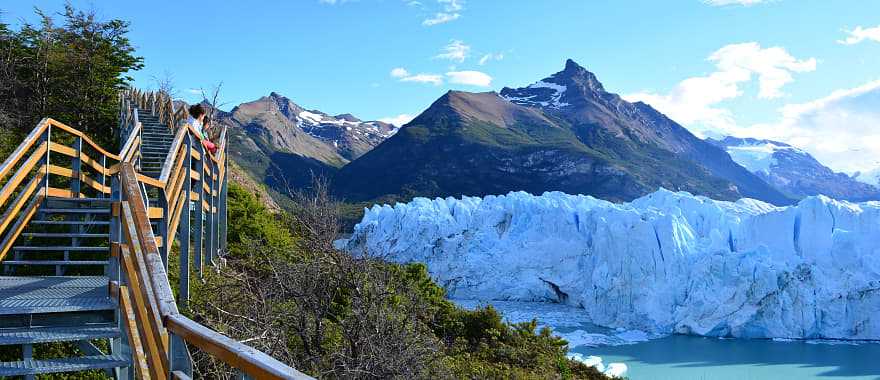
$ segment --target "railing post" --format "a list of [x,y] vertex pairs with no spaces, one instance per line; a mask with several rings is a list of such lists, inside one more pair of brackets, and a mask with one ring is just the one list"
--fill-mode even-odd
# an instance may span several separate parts
[[190,254],[192,253],[191,244],[191,213],[193,203],[191,199],[192,187],[192,180],[191,176],[192,170],[192,136],[187,136],[185,140],[186,145],[185,147],[186,153],[184,157],[183,169],[185,172],[183,182],[183,194],[184,202],[178,230],[179,248],[179,272],[180,276],[179,291],[180,298],[178,302],[181,308],[188,308],[189,294]]
[[70,188],[72,195],[72,197],[77,198],[79,197],[81,190],[82,165],[81,161],[83,138],[78,136],[75,141],[75,146],[76,156],[72,160],[72,167],[73,175],[71,179]]
[[227,247],[227,238],[228,228],[227,207],[228,183],[229,172],[228,169],[228,154],[224,151],[224,156],[221,169],[223,173],[223,177],[221,187],[219,203],[220,231],[219,232],[219,250],[226,253]]
[[45,155],[45,161],[46,171],[45,175],[44,184],[45,198],[48,198],[48,191],[50,183],[50,174],[49,170],[51,149],[52,145],[51,140],[51,135],[52,125],[50,124],[46,130],[44,140],[47,144],[47,149]]
[[171,217],[170,212],[168,199],[167,198],[167,194],[164,188],[159,188],[159,196],[158,198],[159,206],[162,210],[162,217],[158,222],[158,234],[162,240],[162,245],[159,249],[160,255],[166,267],[168,263],[168,257],[173,240],[173,237],[169,238],[168,230]]
[[208,196],[209,202],[209,207],[207,220],[208,224],[208,229],[207,247],[205,257],[205,262],[212,263],[218,246],[217,243],[217,214],[216,210],[217,202],[217,197],[214,192],[217,192],[218,172],[216,169],[216,163],[211,160],[207,160],[211,173],[211,179],[209,183],[209,192]]
[[[120,266],[120,255],[119,244],[121,243],[122,229],[120,215],[121,211],[122,193],[119,178],[121,171],[115,175],[111,176],[111,214],[109,230],[111,251],[116,254],[112,254],[109,260],[108,275],[110,282],[114,281],[120,285],[128,285],[127,279],[122,274]],[[111,352],[114,354],[122,355],[134,361],[134,359],[125,327],[126,319],[120,308],[116,308],[115,315],[117,326],[122,335],[119,337],[111,339]],[[133,379],[134,373],[130,367],[116,369],[115,374],[117,379]],[[122,291],[121,287],[118,291]]]
[[204,169],[204,163],[211,158],[206,156],[207,152],[199,139],[196,143],[196,151],[199,152],[201,158],[197,165],[198,166],[199,180],[195,186],[198,199],[195,210],[196,210],[195,230],[194,233],[195,237],[193,255],[194,265],[197,275],[201,278],[203,266],[203,247],[204,225],[205,219],[204,208],[205,200],[203,187],[205,174]]
[[173,379],[175,377],[170,373],[176,371],[181,371],[191,378],[193,375],[193,371],[192,360],[186,346],[186,342],[176,334],[171,334],[169,337],[170,350],[169,355],[170,368],[169,375],[169,379]]

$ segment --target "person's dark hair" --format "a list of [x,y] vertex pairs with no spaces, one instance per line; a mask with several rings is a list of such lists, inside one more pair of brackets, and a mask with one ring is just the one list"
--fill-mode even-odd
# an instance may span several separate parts
[[206,113],[205,109],[200,104],[196,104],[189,107],[188,111],[191,117],[198,119],[198,118]]

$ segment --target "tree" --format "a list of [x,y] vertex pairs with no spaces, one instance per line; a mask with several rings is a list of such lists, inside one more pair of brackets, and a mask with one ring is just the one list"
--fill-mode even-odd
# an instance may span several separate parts
[[135,55],[135,51],[128,38],[129,22],[116,19],[102,21],[97,18],[94,11],[81,11],[68,4],[60,15],[62,22],[57,25],[54,18],[38,9],[34,12],[41,18],[38,24],[25,23],[17,31],[10,28],[8,24],[0,23],[0,113],[0,125],[7,131],[20,134],[30,130],[42,117],[51,117],[81,130],[105,147],[113,146],[113,133],[118,123],[118,91],[125,87],[132,79],[128,74],[143,67],[142,58]]

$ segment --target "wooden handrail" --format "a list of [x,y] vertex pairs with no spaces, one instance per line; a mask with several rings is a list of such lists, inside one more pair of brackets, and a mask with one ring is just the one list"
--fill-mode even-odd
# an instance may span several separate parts
[[[154,297],[155,307],[164,326],[170,332],[228,364],[241,370],[258,379],[308,379],[309,377],[257,350],[209,329],[185,317],[179,313],[162,259],[150,223],[139,186],[138,175],[130,163],[122,163],[120,183],[125,200],[122,204],[122,217],[125,234],[129,237],[133,254],[143,256],[142,286],[151,288]],[[184,200],[177,206],[182,207],[189,203]],[[123,256],[128,255],[128,249],[123,249]],[[129,277],[138,275],[129,273]]]
[[23,158],[24,154],[39,140],[41,135],[46,131],[50,124],[50,119],[44,117],[38,124],[8,158],[4,162],[0,168],[0,181],[2,181],[18,161]]
[[95,150],[103,155],[116,161],[119,161],[119,156],[108,152],[91,140],[91,138],[86,135],[78,130],[64,124],[53,119],[49,118],[48,120],[50,124],[54,127],[60,128],[73,135],[81,138]]

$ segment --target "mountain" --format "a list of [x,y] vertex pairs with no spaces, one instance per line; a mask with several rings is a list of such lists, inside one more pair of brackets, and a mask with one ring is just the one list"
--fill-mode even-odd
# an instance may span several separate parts
[[674,190],[683,190],[720,199],[733,199],[745,196],[780,204],[790,203],[789,199],[737,164],[721,149],[694,136],[685,129],[644,103],[630,103],[607,91],[593,74],[569,59],[564,70],[525,88],[504,88],[501,92],[473,93],[450,91],[392,137],[340,170],[335,179],[337,193],[349,200],[367,200],[385,198],[405,199],[415,196],[445,196],[501,194],[515,189],[536,193],[552,190],[591,195],[613,200],[630,200],[662,187]]
[[837,173],[823,165],[807,152],[781,142],[748,138],[738,138],[729,136],[719,140],[707,139],[707,141],[725,150],[738,163],[790,197],[799,199],[814,195],[825,195],[833,198],[857,201],[876,199],[880,196],[880,189],[858,181],[843,173]]
[[880,168],[878,168],[870,171],[858,172],[853,175],[853,178],[858,181],[867,184],[880,188]]
[[240,104],[227,113],[220,113],[219,118],[229,126],[232,157],[255,177],[261,179],[275,189],[284,191],[289,187],[300,187],[309,183],[313,174],[330,177],[341,167],[371,149],[396,132],[397,128],[392,125],[378,121],[362,121],[350,114],[331,116],[318,110],[307,110],[285,97],[273,92],[254,101]]

